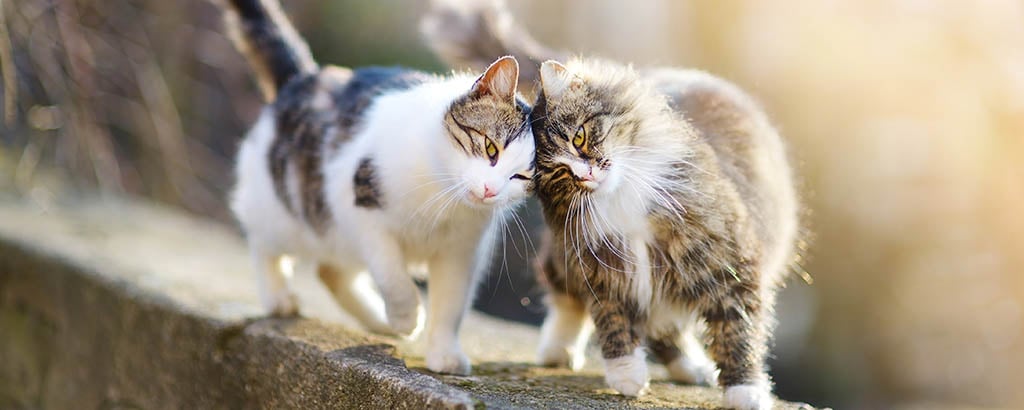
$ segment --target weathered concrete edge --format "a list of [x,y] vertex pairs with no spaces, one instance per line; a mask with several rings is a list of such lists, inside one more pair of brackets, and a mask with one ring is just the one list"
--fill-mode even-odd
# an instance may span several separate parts
[[[468,393],[409,369],[393,355],[393,347],[366,336],[324,337],[344,330],[309,319],[268,319],[231,323],[190,312],[161,295],[142,292],[129,283],[104,276],[61,255],[11,238],[0,237],[0,321],[6,335],[0,338],[0,360],[16,364],[0,373],[0,408],[99,408],[122,405],[150,408],[209,408],[226,406],[244,408],[316,408],[342,406],[356,408],[471,408],[483,404]],[[366,340],[366,344],[336,345],[332,340]]]

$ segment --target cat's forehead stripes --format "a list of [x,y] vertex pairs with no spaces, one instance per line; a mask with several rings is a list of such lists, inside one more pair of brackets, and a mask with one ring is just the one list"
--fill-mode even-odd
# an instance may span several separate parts
[[464,97],[451,105],[445,117],[445,126],[449,135],[454,141],[466,154],[481,157],[487,157],[486,148],[486,137],[496,144],[496,148],[502,150],[517,139],[521,138],[529,132],[529,124],[528,117],[531,109],[526,103],[517,98],[515,106],[492,98],[480,98]]

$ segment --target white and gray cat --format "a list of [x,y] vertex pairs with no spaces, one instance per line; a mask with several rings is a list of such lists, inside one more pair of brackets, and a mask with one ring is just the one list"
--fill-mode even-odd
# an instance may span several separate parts
[[[227,0],[227,23],[239,48],[246,54],[270,103],[246,137],[237,156],[237,181],[231,205],[245,232],[256,273],[260,297],[266,309],[278,315],[296,315],[299,306],[277,261],[285,254],[318,266],[318,274],[339,304],[372,331],[415,336],[426,321],[427,367],[434,372],[468,374],[471,366],[458,341],[458,330],[479,276],[488,261],[498,222],[529,193],[534,144],[528,121],[529,107],[517,98],[518,64],[513,57],[498,58],[480,77],[466,75],[436,76],[401,68],[362,68],[319,67],[274,0]],[[384,313],[374,308],[373,296],[355,291],[353,284],[359,274],[369,271],[385,304]],[[426,265],[429,274],[427,319],[421,304],[418,289],[409,273],[411,265]]]

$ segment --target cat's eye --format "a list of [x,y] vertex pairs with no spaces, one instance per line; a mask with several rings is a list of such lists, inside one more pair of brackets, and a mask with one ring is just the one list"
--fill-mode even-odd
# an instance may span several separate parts
[[494,143],[489,139],[487,139],[485,145],[486,154],[487,154],[489,158],[493,160],[497,155],[498,153],[497,149]]
[[577,130],[574,137],[573,136],[572,142],[573,146],[577,148],[581,148],[584,144],[586,140],[586,132],[585,127],[581,125]]
[[510,180],[529,180],[530,178],[523,174],[519,173],[515,174],[510,177]]

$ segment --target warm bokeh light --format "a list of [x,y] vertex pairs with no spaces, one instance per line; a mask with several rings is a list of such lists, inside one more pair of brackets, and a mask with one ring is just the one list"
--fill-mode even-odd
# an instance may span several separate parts
[[[807,204],[811,239],[804,266],[814,279],[813,286],[794,278],[783,296],[774,367],[778,393],[784,398],[839,408],[973,406],[1014,407],[1024,396],[1024,219],[1018,213],[1024,211],[1024,3],[1014,0],[980,2],[901,0],[710,1],[514,0],[511,9],[539,40],[562,49],[648,65],[690,66],[707,70],[739,83],[761,101],[789,142]],[[230,183],[231,156],[244,129],[261,105],[244,62],[220,32],[217,8],[202,0],[145,4],[123,0],[2,0],[6,29],[0,35],[11,46],[6,84],[17,84],[17,106],[1,102],[6,120],[0,123],[0,189],[34,196],[52,170],[71,186],[137,193],[227,220],[222,198]],[[404,64],[431,70],[444,70],[417,38],[416,23],[424,1],[283,1],[321,60],[342,64]],[[509,299],[533,309],[523,284]],[[513,271],[519,281],[530,273]]]

